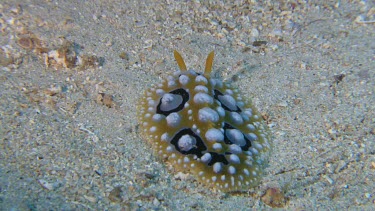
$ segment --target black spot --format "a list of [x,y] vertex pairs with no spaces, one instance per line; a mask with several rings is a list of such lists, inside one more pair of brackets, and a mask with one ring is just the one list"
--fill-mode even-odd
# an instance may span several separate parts
[[232,110],[225,105],[219,98],[219,96],[223,96],[223,95],[220,91],[215,89],[214,92],[214,98],[220,102],[222,107],[226,110],[229,111],[233,112],[237,112],[240,113],[241,111],[241,110],[237,105],[236,108],[237,106],[236,110]]
[[171,113],[176,112],[177,112],[183,109],[185,104],[189,99],[189,95],[187,91],[181,88],[179,89],[174,90],[168,93],[172,94],[179,95],[182,97],[182,101],[180,105],[176,108],[168,111],[164,111],[160,108],[161,104],[161,102],[162,98],[161,98],[157,107],[156,113],[159,114],[161,114],[167,116]]
[[212,158],[211,159],[209,163],[207,164],[210,166],[214,165],[213,164],[217,162],[222,162],[224,165],[228,165],[229,163],[225,157],[225,155],[216,153],[217,152],[208,152],[210,153]]
[[[229,145],[233,144],[234,143],[230,140],[229,139],[226,135],[226,130],[231,129],[238,129],[236,128],[231,125],[227,123],[224,123],[224,128],[223,126],[224,132],[224,143],[228,144]],[[248,151],[248,150],[251,146],[251,142],[243,133],[246,143],[243,147],[242,145],[241,148],[243,151]],[[239,131],[241,131],[240,129]]]
[[[187,129],[183,129],[176,134],[171,141],[171,144],[173,144],[176,150],[182,154],[186,155],[189,154],[193,154],[197,156],[199,158],[201,158],[207,149],[201,137],[194,133],[190,128],[185,128]],[[178,140],[184,135],[188,135],[193,136],[196,140],[196,146],[188,151],[183,151],[179,148],[178,144]],[[211,159],[209,163],[207,164],[211,167],[214,163],[219,162],[223,163],[224,165],[228,165],[229,163],[224,154],[220,154],[215,152],[207,152],[211,154]]]
[[[207,150],[207,148],[201,138],[196,134],[189,128],[185,128],[187,129],[183,129],[176,134],[171,141],[171,145],[172,143],[174,145],[176,150],[183,154],[193,154],[199,156],[197,157],[201,157],[203,155],[203,151]],[[179,139],[185,135],[189,135],[195,138],[196,142],[196,146],[188,151],[183,151],[179,148],[178,143]]]

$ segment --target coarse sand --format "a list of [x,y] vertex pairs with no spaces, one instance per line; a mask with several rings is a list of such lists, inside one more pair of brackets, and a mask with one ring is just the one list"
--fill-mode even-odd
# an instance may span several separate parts
[[[375,1],[247,1],[237,0],[227,3],[220,1],[92,1],[0,0],[0,163],[0,210],[267,210],[275,208],[290,210],[375,210],[375,201]],[[217,77],[231,82],[254,103],[271,129],[274,136],[272,153],[268,167],[260,185],[243,193],[224,193],[209,189],[196,181],[193,176],[184,172],[174,172],[163,160],[157,159],[149,145],[139,135],[136,114],[136,104],[144,89],[175,71],[178,67],[173,57],[175,48],[182,54],[188,67],[203,72],[205,60],[208,52],[215,51],[213,74]]]

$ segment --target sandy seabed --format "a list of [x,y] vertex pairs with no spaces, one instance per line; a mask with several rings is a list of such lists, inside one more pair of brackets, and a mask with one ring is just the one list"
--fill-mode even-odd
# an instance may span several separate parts
[[[163,1],[78,1],[11,0],[0,2],[0,105],[0,210],[246,210],[266,210],[278,207],[289,210],[375,210],[375,40],[375,4],[371,1],[272,1],[235,1],[228,3],[217,1]],[[191,175],[170,171],[169,166],[155,157],[150,147],[139,135],[136,117],[136,104],[143,90],[167,76],[178,68],[172,55],[175,48],[184,56],[188,67],[198,70],[204,69],[204,59],[210,51],[215,50],[214,75],[231,82],[251,99],[266,120],[274,135],[272,155],[261,184],[245,193],[220,193],[202,186]]]

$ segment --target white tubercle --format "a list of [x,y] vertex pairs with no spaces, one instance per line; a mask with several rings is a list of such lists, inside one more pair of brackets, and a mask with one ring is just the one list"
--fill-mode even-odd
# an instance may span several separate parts
[[235,144],[240,146],[244,146],[246,143],[244,136],[241,131],[240,131],[236,129],[229,129],[225,131],[226,135],[231,142]]
[[188,84],[190,80],[190,78],[189,77],[185,75],[181,75],[179,78],[179,83],[184,86]]
[[184,151],[188,151],[192,149],[196,144],[196,142],[195,138],[189,135],[183,135],[178,141],[178,146],[180,149],[180,150]]
[[236,125],[240,125],[243,124],[243,119],[241,115],[239,113],[235,112],[230,112],[230,118]]
[[166,117],[166,118],[168,126],[173,127],[178,127],[181,121],[181,116],[177,113],[172,113],[170,114]]
[[212,157],[210,153],[206,153],[201,157],[201,161],[205,163],[209,163],[210,162]]
[[159,122],[165,118],[166,117],[160,114],[154,114],[152,118],[153,121],[155,122]]
[[216,144],[213,144],[213,149],[217,151],[223,150],[222,149],[222,144],[218,143],[214,143]]
[[225,115],[225,110],[221,107],[217,107],[216,110],[218,112],[219,116],[224,117]]
[[199,121],[204,122],[215,122],[219,121],[219,117],[218,113],[214,110],[208,107],[204,107],[198,111],[198,115]]
[[160,109],[163,111],[168,111],[172,110],[176,108],[181,104],[183,100],[181,96],[173,94],[167,93],[162,97],[161,102]]
[[212,104],[213,102],[213,98],[209,95],[205,93],[197,93],[194,97],[194,102],[197,104]]
[[205,136],[208,141],[215,142],[222,142],[224,140],[224,136],[222,132],[221,131],[221,130],[214,128],[209,129],[206,133]]
[[216,162],[213,166],[213,171],[216,173],[220,173],[221,172],[223,168],[223,164],[220,162]]
[[234,154],[238,154],[242,153],[242,150],[240,146],[239,148],[239,146],[235,144],[231,144],[229,147],[229,151]]
[[231,166],[229,166],[228,171],[231,175],[233,175],[237,172],[236,171],[235,167]]
[[205,86],[201,85],[197,85],[194,89],[195,92],[199,92],[208,93],[208,88]]
[[238,164],[240,163],[240,158],[235,154],[231,154],[229,157],[229,161],[233,163]]
[[200,83],[198,82],[202,82],[206,85],[208,82],[206,78],[202,75],[198,75],[195,79],[195,82]]
[[235,99],[230,95],[221,95],[217,97],[219,98],[218,99],[227,107],[231,110],[236,110],[237,108]]

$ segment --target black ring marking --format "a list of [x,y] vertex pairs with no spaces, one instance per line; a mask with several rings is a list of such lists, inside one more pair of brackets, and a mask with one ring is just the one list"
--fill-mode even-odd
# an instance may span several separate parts
[[179,89],[174,90],[168,93],[172,94],[179,95],[182,97],[182,101],[180,105],[176,108],[168,111],[165,111],[161,110],[160,105],[161,107],[161,103],[162,97],[160,100],[158,105],[157,106],[156,112],[157,114],[161,114],[165,116],[168,116],[170,113],[177,112],[183,109],[185,104],[189,99],[189,95],[187,91],[181,88]]
[[224,103],[221,102],[223,101],[220,101],[219,96],[224,96],[219,90],[215,89],[214,92],[214,98],[220,102],[221,104],[221,105],[225,110],[233,112],[237,112],[240,113],[241,111],[241,110],[236,104],[237,109],[236,110],[232,110],[227,107]]
[[[181,153],[185,155],[188,154],[193,154],[199,156],[197,157],[202,157],[203,153],[202,152],[206,150],[207,150],[207,148],[201,138],[196,134],[189,128],[185,128],[185,129],[180,130],[173,138],[170,143],[174,145],[176,150]],[[196,146],[195,146],[191,149],[188,151],[183,151],[179,148],[178,143],[179,139],[185,135],[189,135],[194,137],[196,141]]]
[[[227,123],[224,123],[224,128],[223,126],[224,132],[224,142],[229,145],[234,143],[230,141],[228,137],[226,135],[226,130],[229,129],[235,129],[239,130],[238,129]],[[245,138],[246,144],[244,146],[240,146],[243,151],[248,151],[248,150],[252,145],[251,146],[251,141],[243,134],[244,136],[244,140]],[[239,131],[241,131],[240,129]]]
[[[174,146],[176,150],[182,154],[186,155],[189,154],[193,154],[200,158],[202,157],[207,148],[204,143],[202,139],[189,128],[185,128],[180,131],[172,138],[171,142]],[[188,151],[183,151],[179,148],[178,143],[179,139],[184,135],[188,135],[193,136],[196,140],[196,146],[191,149]],[[220,162],[224,164],[224,165],[228,165],[229,163],[224,154],[220,154],[215,152],[207,152],[211,154],[211,159],[209,163],[206,165],[211,166],[215,163]]]
[[207,164],[210,166],[211,166],[215,163],[217,162],[221,162],[225,165],[228,165],[229,163],[225,156],[226,155],[215,153],[217,152],[208,152],[210,153],[212,158],[211,159],[209,163]]

